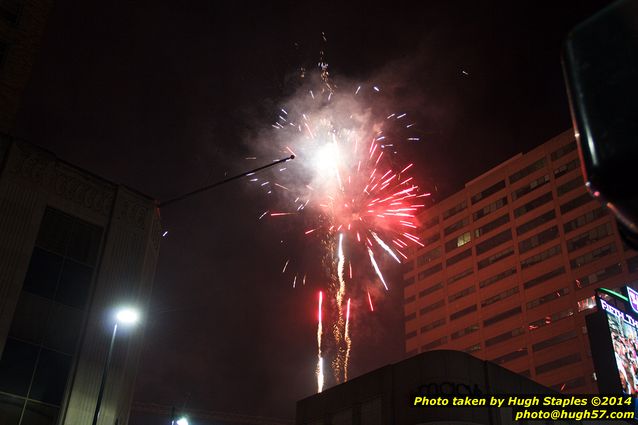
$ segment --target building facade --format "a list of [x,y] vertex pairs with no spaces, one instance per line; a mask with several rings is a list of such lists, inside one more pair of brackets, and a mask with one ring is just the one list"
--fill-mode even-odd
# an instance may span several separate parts
[[425,351],[444,348],[464,351],[482,359],[489,360],[558,391],[584,393],[597,390],[584,317],[595,306],[593,295],[596,287],[617,288],[638,280],[638,253],[627,248],[621,240],[613,217],[586,192],[573,132],[567,131],[525,154],[519,154],[466,184],[463,190],[441,201],[421,214],[420,235],[425,246],[412,252],[406,265],[404,295],[406,354],[412,355]]
[[511,407],[447,407],[414,406],[414,397],[421,396],[432,398],[447,396],[529,395],[552,394],[552,390],[494,364],[476,358],[460,351],[434,350],[379,369],[358,377],[297,402],[296,425],[383,425],[390,424],[413,425],[425,424],[448,425],[483,425],[538,424],[568,425],[574,421],[513,420]]
[[[58,159],[53,154],[28,144],[1,137],[0,142],[0,423],[6,425],[91,424],[113,326],[112,309],[124,303],[137,305],[144,311],[148,304],[159,250],[160,229],[159,216],[153,200],[130,189],[104,180]],[[126,424],[132,399],[135,375],[142,343],[143,325],[129,331],[118,331],[98,424]]]

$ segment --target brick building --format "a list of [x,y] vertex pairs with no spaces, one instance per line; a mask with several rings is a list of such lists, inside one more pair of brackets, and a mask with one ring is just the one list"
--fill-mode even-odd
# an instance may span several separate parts
[[586,193],[573,133],[567,131],[525,154],[519,154],[466,184],[464,189],[424,211],[420,217],[420,235],[425,246],[411,253],[404,277],[406,352],[410,355],[434,349],[451,349],[464,351],[482,359],[489,360],[555,389],[568,392],[596,392],[595,375],[583,316],[594,306],[593,295],[595,287],[616,288],[638,280],[638,254],[623,245],[613,217]]

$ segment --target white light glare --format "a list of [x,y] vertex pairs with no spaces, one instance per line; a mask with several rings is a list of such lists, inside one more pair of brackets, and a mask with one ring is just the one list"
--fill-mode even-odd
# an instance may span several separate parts
[[139,312],[132,308],[123,308],[116,313],[116,318],[119,323],[129,325],[135,324],[139,319]]
[[176,425],[187,425],[189,424],[187,419],[186,417],[182,417],[176,421]]

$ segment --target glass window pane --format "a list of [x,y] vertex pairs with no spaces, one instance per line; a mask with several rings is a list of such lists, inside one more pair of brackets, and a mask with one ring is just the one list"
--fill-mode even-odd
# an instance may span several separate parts
[[47,208],[44,215],[40,228],[36,244],[41,247],[58,254],[63,255],[65,254],[66,249],[71,231],[73,219],[67,215],[49,208]]
[[31,401],[27,403],[22,422],[22,425],[55,425],[58,416],[59,408],[54,407]]
[[24,400],[19,398],[6,395],[0,394],[0,424],[7,425],[18,425],[19,422],[23,404],[24,404]]
[[83,312],[81,310],[59,304],[57,304],[53,309],[52,313],[46,327],[46,333],[44,337],[43,345],[50,348],[72,355],[75,349],[82,325]]
[[59,255],[48,252],[39,248],[35,248],[33,252],[24,283],[23,289],[50,299],[54,297],[55,291],[63,260]]
[[35,374],[29,397],[33,399],[56,405],[60,404],[63,396],[71,364],[71,357],[63,354],[51,351],[46,349],[42,349]]
[[53,301],[22,290],[14,315],[10,331],[10,335],[19,339],[39,344],[42,340],[45,326],[48,320],[50,311]]
[[81,264],[71,260],[66,260],[64,264],[56,297],[56,301],[75,307],[81,308],[85,306],[88,298],[93,270],[91,267]]
[[95,265],[97,257],[101,235],[101,229],[98,227],[87,223],[83,223],[76,220],[72,235],[70,239],[67,252],[67,256],[83,263],[91,265]]
[[0,391],[6,392],[22,396],[26,396],[33,372],[38,352],[38,348],[30,344],[18,341],[12,338],[8,338],[0,362]]

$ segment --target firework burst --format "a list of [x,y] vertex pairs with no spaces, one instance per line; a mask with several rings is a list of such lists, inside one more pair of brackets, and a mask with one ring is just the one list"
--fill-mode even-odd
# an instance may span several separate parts
[[[393,134],[413,131],[414,124],[404,112],[377,117],[371,105],[382,90],[378,86],[358,87],[346,92],[337,92],[336,85],[327,79],[327,64],[321,63],[319,77],[303,86],[295,97],[280,109],[268,137],[268,155],[293,154],[296,159],[272,174],[250,180],[271,194],[276,189],[279,200],[285,200],[287,206],[260,213],[259,220],[269,216],[272,220],[285,220],[295,216],[304,227],[298,230],[300,235],[323,248],[322,262],[324,273],[315,284],[325,282],[319,295],[319,308],[317,338],[317,380],[318,392],[324,388],[324,347],[323,322],[331,318],[333,358],[331,362],[335,382],[347,381],[352,342],[352,326],[355,315],[363,316],[355,307],[368,304],[370,313],[374,311],[372,294],[390,289],[381,269],[386,259],[399,263],[407,257],[405,251],[411,245],[422,245],[415,231],[417,227],[415,216],[424,205],[423,198],[429,193],[421,193],[410,174],[415,165],[399,161],[397,152],[399,143],[412,143],[420,139],[411,133],[398,140]],[[307,271],[298,269],[291,257],[282,259],[282,273],[290,275],[294,288],[301,275],[305,286]],[[362,297],[363,303],[351,303],[352,297]],[[324,314],[322,310],[331,310],[331,314]],[[324,301],[324,292],[331,302]]]

